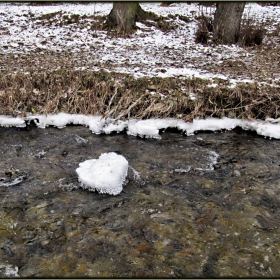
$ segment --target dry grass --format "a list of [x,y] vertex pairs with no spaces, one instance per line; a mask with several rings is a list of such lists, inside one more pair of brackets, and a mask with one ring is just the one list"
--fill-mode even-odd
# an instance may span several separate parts
[[195,42],[197,43],[208,44],[210,37],[210,32],[214,31],[213,30],[213,21],[211,17],[207,16],[205,16],[202,12],[201,16],[197,17],[198,23],[197,29],[195,35]]
[[254,20],[250,19],[245,19],[247,20],[243,20],[240,31],[238,43],[242,46],[247,46],[261,45],[263,41],[266,31],[263,24],[256,24]]
[[[261,87],[256,84],[241,84],[233,89],[228,88],[221,80],[219,87],[209,87],[209,81],[196,78],[189,79],[173,78],[147,78],[135,79],[127,74],[109,73],[104,71],[92,72],[84,70],[57,70],[52,72],[40,73],[34,71],[12,74],[7,72],[0,74],[0,114],[19,116],[24,116],[29,113],[38,114],[52,114],[60,112],[109,116],[119,120],[131,118],[143,119],[151,118],[179,117],[190,122],[193,118],[218,117],[256,118],[261,119],[268,117],[276,118],[280,117],[278,110],[280,106],[279,88],[266,85]],[[195,100],[190,99],[190,93],[197,95]]]
[[266,117],[279,118],[279,113],[278,109],[280,104],[279,92],[279,88],[266,85],[260,87],[257,83],[253,84],[245,84],[243,83],[231,90],[225,87],[217,87],[213,93],[209,91],[204,93],[204,103],[202,108],[205,112],[205,116],[211,113],[211,116],[223,117],[224,116],[239,118],[258,119],[265,119]]

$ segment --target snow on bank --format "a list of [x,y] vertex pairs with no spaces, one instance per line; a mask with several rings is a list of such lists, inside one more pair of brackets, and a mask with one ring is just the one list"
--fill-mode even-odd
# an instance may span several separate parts
[[88,127],[93,133],[97,134],[104,133],[109,134],[113,132],[120,132],[125,131],[130,135],[143,137],[160,139],[160,131],[169,128],[176,128],[182,131],[188,136],[192,135],[196,132],[201,131],[210,131],[231,130],[237,127],[240,127],[245,130],[255,131],[260,135],[271,138],[280,139],[280,123],[273,123],[274,119],[269,119],[266,121],[257,120],[253,121],[228,118],[217,119],[215,118],[210,118],[203,120],[193,120],[192,123],[177,119],[170,118],[162,119],[157,119],[137,120],[133,119],[126,121],[118,121],[114,124],[114,119],[105,119],[100,116],[87,116],[85,115],[60,113],[53,115],[36,115],[20,118],[21,117],[14,118],[6,116],[0,116],[0,126],[7,127],[24,127],[32,121],[40,128],[45,128],[49,126],[53,126],[61,128],[71,124],[78,125],[82,125]]
[[0,126],[9,127],[15,126],[18,127],[25,127],[26,125],[24,119],[20,118],[15,118],[7,116],[0,116]]
[[128,169],[128,161],[124,157],[113,152],[108,153],[102,153],[98,160],[94,159],[87,160],[79,164],[79,168],[76,169],[80,181],[83,188],[93,191],[97,190],[100,193],[105,193],[113,195],[118,195],[122,190],[125,179],[127,175]]

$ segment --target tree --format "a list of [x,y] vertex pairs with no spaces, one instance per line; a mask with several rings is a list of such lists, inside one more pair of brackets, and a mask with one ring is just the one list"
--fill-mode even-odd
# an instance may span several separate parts
[[107,18],[106,23],[106,27],[107,27],[109,31],[116,30],[117,34],[124,35],[128,35],[133,33],[136,29],[136,21],[141,20],[145,20],[151,16],[151,13],[144,11],[141,7],[138,2],[114,2],[113,7],[110,13]]
[[162,1],[161,4],[161,6],[166,7],[167,7],[172,4],[176,2],[166,1]]
[[245,2],[217,2],[217,7],[215,12],[213,25],[214,39],[216,42],[226,44],[232,44],[237,43],[239,36],[241,20],[242,16],[245,6]]

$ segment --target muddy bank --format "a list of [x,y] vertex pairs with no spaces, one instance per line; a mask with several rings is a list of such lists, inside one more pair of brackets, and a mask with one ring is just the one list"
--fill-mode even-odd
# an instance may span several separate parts
[[[161,134],[162,140],[136,138],[125,134],[94,135],[86,128],[79,126],[68,126],[61,130],[55,128],[39,129],[30,125],[26,128],[0,128],[1,165],[0,172],[0,217],[1,223],[0,234],[0,277],[210,277],[279,277],[280,185],[279,171],[280,141],[268,140],[254,134],[237,130],[224,133],[201,133],[188,137],[169,131]],[[123,155],[128,161],[130,166],[127,184],[120,195],[112,196],[86,191],[80,188],[75,170],[83,160],[99,157],[104,152],[115,152]]]

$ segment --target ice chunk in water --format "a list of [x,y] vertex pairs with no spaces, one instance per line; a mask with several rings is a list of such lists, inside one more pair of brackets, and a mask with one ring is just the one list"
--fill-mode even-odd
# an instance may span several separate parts
[[120,193],[123,188],[123,184],[127,175],[128,169],[128,161],[124,157],[113,152],[108,153],[104,153],[97,159],[93,159],[87,160],[79,164],[79,168],[76,169],[80,181],[83,188],[92,191],[96,190],[100,193],[107,193],[112,195],[116,195]]

